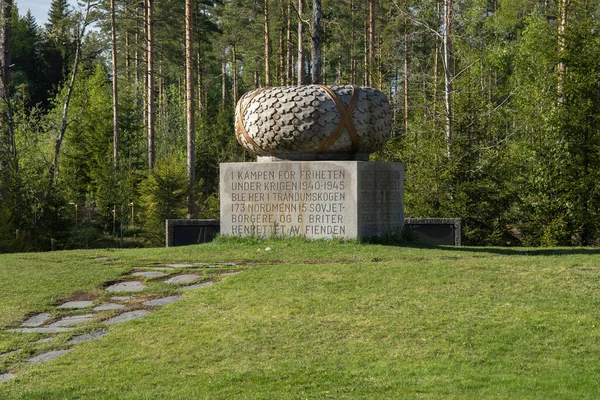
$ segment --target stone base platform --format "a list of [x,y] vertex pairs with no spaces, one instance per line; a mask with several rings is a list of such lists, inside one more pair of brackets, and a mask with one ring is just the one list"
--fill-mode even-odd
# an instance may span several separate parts
[[325,238],[366,239],[387,234],[400,234],[404,223],[403,200],[403,163],[392,163],[357,161],[282,161],[267,163],[224,163],[220,165],[220,212],[221,234],[231,236],[255,236],[260,237],[283,236],[304,236],[310,238]]

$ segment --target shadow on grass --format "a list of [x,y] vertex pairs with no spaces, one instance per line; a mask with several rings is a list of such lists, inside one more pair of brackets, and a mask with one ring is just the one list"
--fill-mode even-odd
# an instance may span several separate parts
[[434,249],[455,252],[488,253],[509,256],[561,256],[584,255],[600,255],[600,248],[586,248],[582,247],[572,248],[515,248],[489,247],[461,246],[443,246],[427,245],[415,243],[406,243],[398,244],[390,243],[386,245],[395,246],[408,247],[422,249]]

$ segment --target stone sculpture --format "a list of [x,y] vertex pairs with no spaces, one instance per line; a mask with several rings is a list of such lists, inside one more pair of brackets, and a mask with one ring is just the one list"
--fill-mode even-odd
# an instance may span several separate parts
[[236,108],[236,135],[239,142],[244,148],[259,156],[259,161],[268,161],[276,159],[299,160],[368,160],[368,155],[383,146],[391,135],[392,115],[389,103],[385,95],[374,88],[351,86],[337,86],[308,85],[304,86],[271,87],[263,88],[246,93],[239,101]]

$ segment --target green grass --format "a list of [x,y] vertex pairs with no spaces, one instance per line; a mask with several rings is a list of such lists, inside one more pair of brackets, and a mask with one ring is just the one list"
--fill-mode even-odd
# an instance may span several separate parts
[[[32,312],[49,309],[59,299],[77,292],[98,291],[104,281],[113,280],[135,267],[162,263],[232,261],[244,265],[245,273],[225,278],[217,285],[186,292],[182,299],[139,320],[113,327],[107,337],[78,345],[62,358],[34,366],[22,362],[24,355],[0,362],[0,372],[12,371],[18,378],[0,384],[0,398],[52,399],[91,398],[124,399],[287,399],[362,398],[366,399],[429,398],[573,398],[598,398],[600,394],[600,250],[594,249],[410,248],[339,242],[220,240],[212,244],[179,248],[0,255],[0,325],[14,326]],[[20,347],[27,354],[36,354],[46,348],[62,348],[69,334],[61,334],[57,344],[39,346],[32,342],[44,336],[0,333],[0,352]],[[107,260],[93,261],[99,255],[109,256]]]

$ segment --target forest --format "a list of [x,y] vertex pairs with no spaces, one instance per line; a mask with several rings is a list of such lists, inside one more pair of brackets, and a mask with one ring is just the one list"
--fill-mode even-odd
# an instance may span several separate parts
[[67,0],[52,0],[47,22],[41,27],[27,10],[27,1],[0,0],[0,252],[103,247],[163,246],[165,218],[219,218],[218,166],[221,162],[254,160],[235,140],[233,117],[236,101],[248,90],[265,86],[311,84],[372,86],[387,94],[394,113],[392,139],[371,159],[405,163],[405,216],[462,218],[464,244],[493,246],[600,246],[600,0],[269,0],[87,0],[72,8]]

